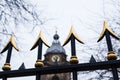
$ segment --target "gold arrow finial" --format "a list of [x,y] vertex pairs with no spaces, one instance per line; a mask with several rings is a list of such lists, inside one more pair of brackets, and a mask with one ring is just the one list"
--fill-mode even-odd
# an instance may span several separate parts
[[83,44],[85,43],[81,41],[78,36],[75,32],[73,26],[71,26],[70,32],[68,36],[63,45],[63,46],[67,44],[70,40],[71,36],[73,35],[77,41]]
[[19,50],[16,45],[14,39],[14,35],[12,34],[10,39],[6,46],[4,48],[1,53],[5,52],[9,47],[9,44],[12,44],[13,48],[14,47],[18,52]]
[[50,47],[44,38],[42,32],[40,31],[38,38],[30,50],[32,50],[37,47],[38,43],[39,40],[43,40],[41,41],[48,47]]
[[40,30],[39,38],[41,38],[41,39],[46,46],[49,47],[50,47],[45,39],[44,40],[43,34]]
[[106,29],[107,30],[108,30],[111,35],[112,36],[117,39],[119,40],[119,38],[110,28],[107,24],[105,20],[104,23],[102,33],[101,33],[99,38],[97,42],[98,42],[104,37]]

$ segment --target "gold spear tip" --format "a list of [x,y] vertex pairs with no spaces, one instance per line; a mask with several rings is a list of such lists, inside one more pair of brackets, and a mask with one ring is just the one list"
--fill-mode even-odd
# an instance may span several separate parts
[[80,39],[76,33],[75,34],[74,28],[75,27],[71,26],[70,32],[68,36],[63,45],[64,46],[69,42],[72,35],[74,36],[77,41],[83,44],[85,43],[81,40]]
[[39,39],[40,40],[48,47],[50,47],[46,41],[43,36],[43,33],[40,31],[38,38],[30,50],[32,50],[37,47],[38,43]]
[[105,31],[108,30],[111,36],[112,36],[118,40],[120,39],[111,29],[106,22],[107,21],[104,21],[103,28],[103,29],[97,42],[98,42],[103,39],[104,35],[105,35]]
[[18,52],[19,50],[16,45],[14,39],[14,35],[12,34],[10,39],[6,46],[5,46],[1,52],[2,53],[6,51],[9,47],[9,44],[13,44],[12,45]]

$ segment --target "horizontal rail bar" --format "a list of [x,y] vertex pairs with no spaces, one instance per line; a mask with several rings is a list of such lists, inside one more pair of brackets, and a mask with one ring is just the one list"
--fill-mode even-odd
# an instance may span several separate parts
[[4,76],[8,78],[13,77],[17,77],[28,76],[32,76],[37,74],[35,73],[40,73],[41,75],[45,74],[49,74],[62,73],[70,72],[77,71],[83,71],[96,70],[100,70],[112,68],[119,68],[120,66],[120,60],[112,60],[114,61],[110,60],[112,61],[106,61],[93,63],[89,63],[75,64],[66,65],[54,66],[49,67],[35,68],[21,70],[17,70],[3,71],[0,72],[0,78],[3,78]]

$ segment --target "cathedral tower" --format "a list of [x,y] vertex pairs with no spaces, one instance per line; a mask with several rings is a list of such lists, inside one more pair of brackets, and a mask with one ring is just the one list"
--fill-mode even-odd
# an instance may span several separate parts
[[[49,46],[51,47],[46,50],[46,54],[44,56],[45,58],[43,62],[45,66],[56,66],[69,64],[66,58],[67,56],[65,50],[61,45],[59,41],[59,35],[56,33],[53,37],[54,40],[53,41],[51,46]],[[41,80],[70,80],[70,76],[71,78],[70,73],[61,73],[57,74],[43,75],[41,76]]]

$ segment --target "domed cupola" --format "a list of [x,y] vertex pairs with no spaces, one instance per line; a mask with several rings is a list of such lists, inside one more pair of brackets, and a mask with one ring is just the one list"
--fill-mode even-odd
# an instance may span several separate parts
[[53,53],[61,53],[65,54],[66,53],[65,50],[61,45],[59,41],[59,35],[56,33],[53,37],[54,40],[53,41],[51,46],[49,46],[51,47],[47,49],[46,54]]

